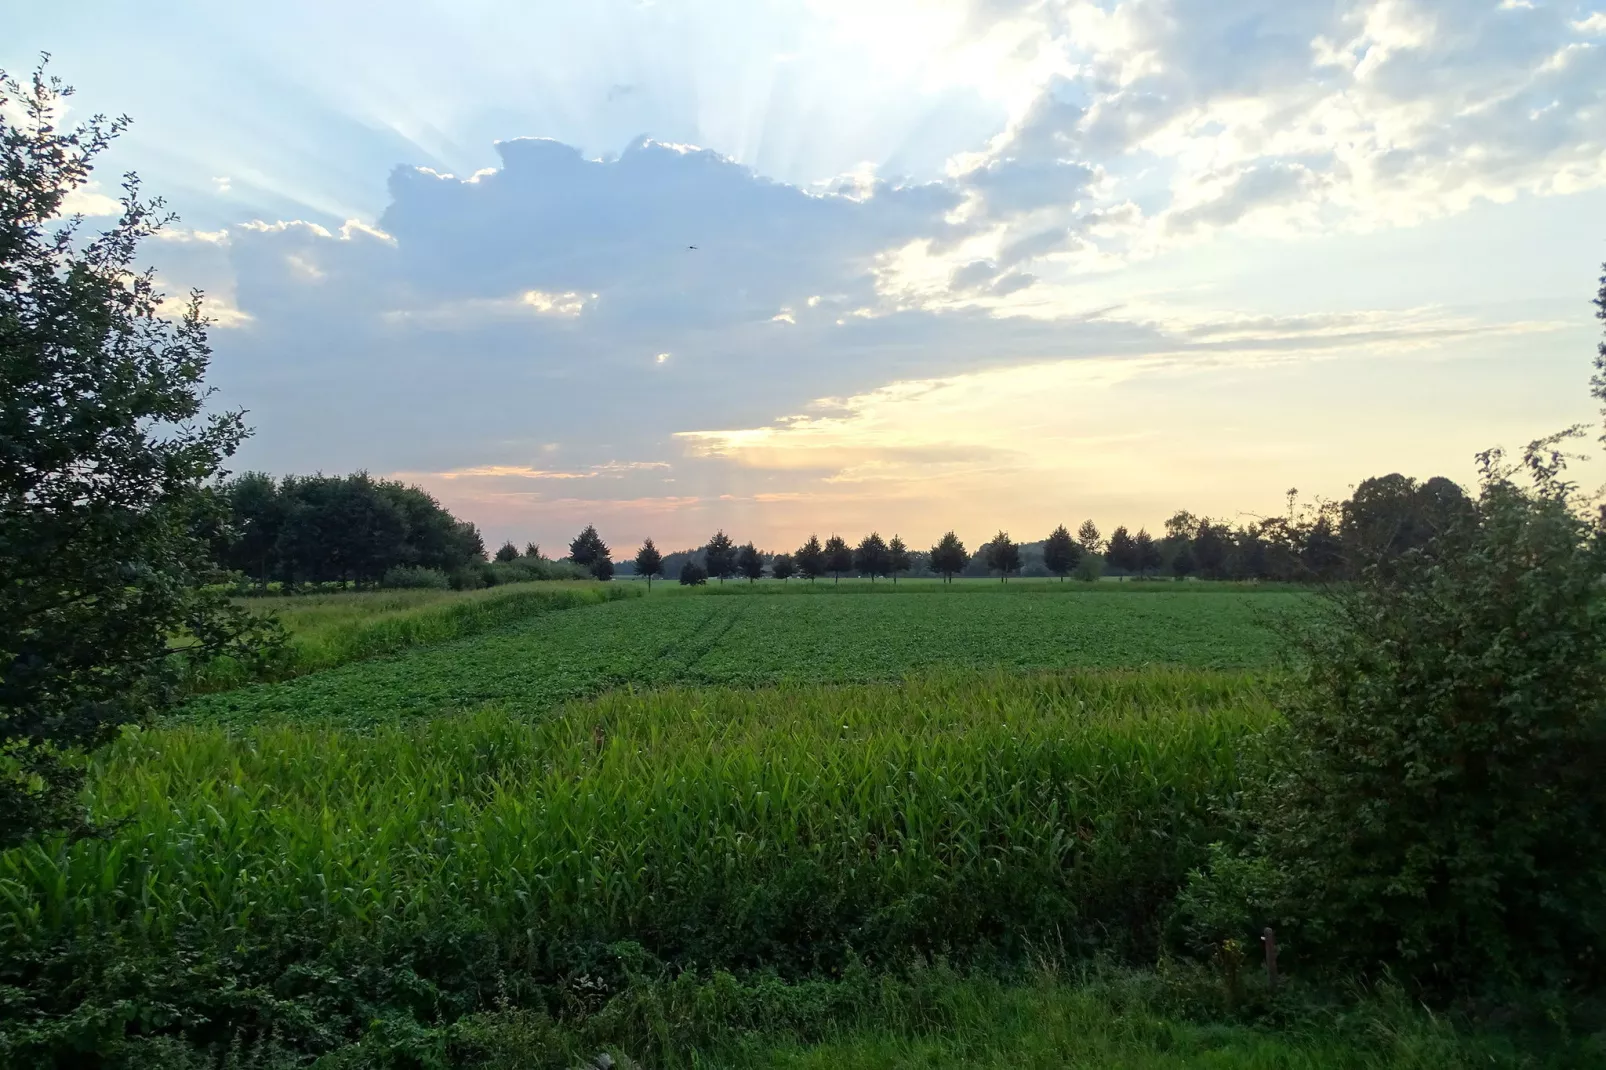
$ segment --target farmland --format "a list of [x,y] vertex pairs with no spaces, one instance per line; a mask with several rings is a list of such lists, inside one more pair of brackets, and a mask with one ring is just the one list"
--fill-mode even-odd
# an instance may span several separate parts
[[846,682],[884,680],[938,668],[1052,669],[1078,667],[1134,668],[1155,663],[1231,670],[1270,666],[1276,658],[1275,626],[1301,606],[1301,594],[1277,592],[1167,590],[1168,585],[1127,585],[1089,591],[1057,584],[1002,586],[985,582],[953,585],[764,586],[750,591],[743,585],[691,593],[677,589],[520,620],[476,637],[344,666],[288,682],[206,697],[189,706],[190,715],[242,725],[280,717],[368,723],[495,705],[524,714],[542,713],[556,703],[611,687],[686,684],[745,686],[786,682]]
[[[1275,629],[1302,611],[1305,595],[1237,588],[978,584],[661,589],[648,596],[552,590],[559,602],[461,637],[414,643],[293,679],[198,697],[161,727],[125,734],[92,768],[90,808],[112,836],[29,845],[0,855],[0,943],[9,1020],[0,1052],[20,1066],[97,1050],[119,1065],[204,1065],[181,1060],[239,1058],[237,1065],[567,1066],[602,1047],[659,1065],[1144,1065],[1385,1066],[1536,1065],[1528,1055],[1381,1001],[1366,1004],[1357,1028],[1317,1017],[1290,1034],[1253,1024],[1204,1025],[1222,1009],[1218,982],[1208,970],[1129,971],[1167,956],[1169,904],[1214,842],[1233,834],[1220,814],[1276,713],[1268,686],[1279,660]],[[402,605],[380,596],[310,605],[285,623],[303,636],[382,628],[385,617],[486,602],[477,594]]]

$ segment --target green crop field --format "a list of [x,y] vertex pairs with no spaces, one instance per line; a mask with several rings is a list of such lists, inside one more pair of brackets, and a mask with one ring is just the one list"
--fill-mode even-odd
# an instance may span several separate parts
[[341,596],[285,606],[284,621],[306,650],[324,650],[336,667],[197,698],[162,726],[126,734],[92,767],[87,801],[108,836],[37,843],[0,854],[0,1065],[72,1065],[81,1052],[124,1066],[570,1066],[602,1048],[658,1066],[1558,1066],[1495,1040],[1470,1036],[1411,1007],[1363,1001],[1358,1026],[1314,1016],[1294,1030],[1221,1018],[1220,988],[1207,969],[1166,976],[1139,969],[1164,954],[1169,903],[1226,829],[1219,810],[1276,714],[1267,684],[1279,667],[1279,629],[1308,604],[1299,592],[1196,585],[923,584],[706,588],[556,587],[470,595]]
[[246,725],[268,717],[316,718],[368,723],[492,705],[535,714],[565,700],[612,687],[695,683],[743,686],[791,681],[847,682],[889,679],[940,667],[1031,669],[1178,665],[1225,670],[1269,666],[1278,658],[1277,628],[1286,615],[1298,612],[1304,595],[1287,592],[1168,590],[1166,585],[1121,585],[1129,590],[1086,590],[1073,585],[907,584],[883,585],[733,586],[705,591],[658,590],[650,598],[627,599],[535,616],[475,637],[349,665],[291,681],[206,697],[190,705],[189,715]]

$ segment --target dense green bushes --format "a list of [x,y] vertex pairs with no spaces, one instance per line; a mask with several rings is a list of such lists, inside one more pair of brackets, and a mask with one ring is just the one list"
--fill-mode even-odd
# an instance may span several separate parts
[[187,726],[129,736],[107,758],[95,778],[95,811],[120,829],[111,839],[35,845],[0,856],[0,983],[9,987],[10,1036],[41,1052],[107,1044],[124,1034],[186,1030],[194,1040],[224,1044],[268,1030],[306,1050],[329,1050],[377,1013],[432,1024],[507,1000],[528,1004],[543,986],[617,982],[616,941],[638,941],[648,961],[830,975],[856,959],[885,965],[938,954],[969,962],[1019,961],[1031,948],[1152,958],[1168,902],[1218,830],[1209,802],[1234,790],[1237,743],[1272,714],[1248,678],[1156,670],[1140,674],[950,678],[875,687],[612,694],[535,725],[493,712],[360,733],[287,726],[236,734]]
[[1253,843],[1243,858],[1224,857],[1188,898],[1194,917],[1246,917],[1251,903],[1280,916],[1301,946],[1303,961],[1349,972],[1390,972],[1426,990],[1468,992],[1536,985],[1564,991],[1593,988],[1606,978],[1606,635],[1606,606],[1600,595],[1606,555],[1602,529],[1577,508],[1559,469],[1558,438],[1530,446],[1525,467],[1532,480],[1488,454],[1482,493],[1420,545],[1377,555],[1354,583],[1330,592],[1322,617],[1304,634],[1304,672],[1284,704],[1287,724],[1272,740],[1276,760],[1248,806]]

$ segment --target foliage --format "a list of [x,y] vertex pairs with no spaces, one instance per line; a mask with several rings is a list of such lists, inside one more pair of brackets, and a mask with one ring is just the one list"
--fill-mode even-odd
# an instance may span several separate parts
[[999,573],[1001,582],[1006,581],[1009,574],[1019,570],[1021,562],[1021,555],[1019,546],[1011,540],[1006,532],[1000,530],[993,539],[983,546],[982,555],[989,570]]
[[1103,548],[1101,532],[1093,520],[1087,519],[1080,525],[1077,535],[1077,541],[1083,552],[1084,556],[1094,556],[1099,554]]
[[826,572],[824,551],[816,535],[811,534],[808,539],[797,551],[795,557],[798,574],[812,582]]
[[1082,556],[1082,548],[1073,538],[1065,525],[1060,525],[1050,535],[1044,545],[1044,564],[1048,571],[1062,580],[1076,568]]
[[121,217],[104,234],[86,235],[80,217],[60,218],[68,196],[88,183],[94,160],[129,123],[97,116],[66,132],[54,125],[70,91],[38,69],[26,84],[0,72],[0,577],[0,845],[16,843],[47,828],[80,825],[78,752],[103,744],[124,724],[138,723],[171,702],[185,663],[169,653],[169,640],[179,636],[196,658],[225,653],[248,659],[274,646],[272,627],[225,601],[209,540],[225,521],[217,500],[204,486],[247,434],[238,412],[207,413],[209,346],[199,293],[193,293],[175,320],[164,317],[153,273],[135,269],[138,246],[166,224],[159,201],[141,201],[135,176],[124,177]]
[[900,536],[895,533],[888,544],[887,553],[887,569],[896,584],[898,574],[910,571],[913,563],[909,549]]
[[1105,560],[1100,556],[1093,554],[1084,554],[1078,563],[1076,573],[1078,579],[1085,582],[1093,582],[1098,580],[1102,574]]
[[569,560],[590,571],[598,560],[611,558],[611,551],[603,541],[593,525],[588,525],[570,544]]
[[515,561],[521,556],[519,550],[513,542],[507,541],[498,549],[495,555],[495,561],[502,563],[509,563]]
[[823,562],[825,570],[834,574],[835,580],[839,584],[842,575],[851,572],[854,567],[854,557],[852,548],[839,536],[833,535],[825,543],[823,553]]
[[763,556],[752,542],[748,542],[739,549],[737,556],[737,569],[744,577],[748,578],[751,583],[762,577],[765,565]]
[[1159,567],[1162,562],[1160,551],[1154,540],[1145,529],[1141,529],[1133,539],[1133,559],[1136,564],[1136,569],[1141,576],[1146,576],[1148,572]]
[[868,576],[873,583],[877,576],[889,575],[890,570],[890,554],[886,543],[878,533],[873,532],[863,538],[853,552],[853,568],[862,576]]
[[1124,526],[1118,526],[1111,534],[1106,552],[1104,556],[1108,564],[1128,574],[1138,571],[1138,548],[1135,540]]
[[681,586],[697,586],[706,584],[708,577],[708,570],[694,560],[687,560],[682,567],[678,579]]
[[942,576],[946,582],[951,582],[953,576],[963,571],[970,558],[963,544],[954,532],[949,530],[930,551],[928,566],[932,571]]
[[1470,519],[1472,507],[1461,487],[1444,477],[1435,477],[1421,484],[1398,473],[1365,479],[1341,506],[1339,530],[1347,571],[1354,572],[1369,566],[1390,567],[1393,561],[1409,550],[1433,553],[1433,541],[1441,534]]
[[1285,911],[1311,954],[1338,966],[1393,973],[1429,990],[1470,990],[1517,982],[1569,988],[1599,983],[1606,972],[1606,780],[1606,631],[1599,586],[1606,560],[1602,532],[1577,513],[1556,437],[1531,444],[1520,468],[1486,452],[1480,494],[1433,542],[1375,560],[1351,583],[1328,591],[1319,625],[1304,632],[1305,671],[1289,701],[1279,769],[1257,805],[1266,850],[1291,881]]
[[394,566],[386,571],[381,579],[380,586],[387,589],[433,589],[446,590],[451,588],[449,576],[439,570],[406,566]]
[[706,548],[704,565],[707,577],[717,578],[721,583],[736,573],[736,547],[728,535],[721,529],[709,541]]
[[1191,544],[1187,542],[1183,542],[1172,557],[1171,570],[1178,580],[1185,579],[1195,571],[1197,567]]
[[650,537],[645,540],[634,559],[634,570],[636,575],[646,577],[650,589],[652,578],[662,573],[662,556]]
[[472,524],[457,520],[424,490],[395,481],[375,480],[363,471],[349,476],[286,477],[277,481],[262,472],[250,472],[219,485],[219,494],[228,505],[228,524],[215,541],[219,562],[254,579],[264,592],[274,580],[289,586],[335,582],[375,583],[391,567],[422,566],[453,574],[485,560],[482,536]]
[[778,580],[787,581],[797,571],[792,554],[781,553],[774,556],[770,564],[772,576]]
[[[362,731],[287,725],[230,731],[198,724],[127,736],[96,768],[96,816],[119,823],[111,838],[30,846],[0,856],[0,984],[9,987],[6,1039],[24,1063],[81,1043],[95,1051],[123,1036],[186,1023],[199,1040],[225,1043],[239,1031],[263,1027],[313,1053],[372,1021],[371,1007],[423,1021],[486,1007],[502,985],[521,989],[609,972],[607,948],[627,938],[667,966],[771,967],[786,976],[831,975],[858,957],[887,964],[940,954],[975,963],[1021,961],[1032,946],[1149,958],[1169,899],[1218,833],[1209,800],[1234,790],[1236,742],[1272,717],[1267,700],[1247,678],[1160,670],[1131,674],[945,676],[857,688],[616,692],[539,720],[497,710]],[[631,599],[634,605],[729,599]]]

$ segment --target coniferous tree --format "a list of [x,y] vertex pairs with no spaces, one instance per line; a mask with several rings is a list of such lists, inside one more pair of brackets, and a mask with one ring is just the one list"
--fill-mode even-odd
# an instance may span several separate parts
[[876,577],[888,573],[890,560],[888,546],[878,533],[873,532],[861,540],[853,555],[853,567],[862,575],[868,575],[873,583]]
[[708,575],[719,580],[722,585],[724,580],[734,574],[736,569],[736,548],[729,536],[721,528],[710,539],[705,551],[705,562]]
[[1103,547],[1101,532],[1092,519],[1087,519],[1080,525],[1077,535],[1077,541],[1084,554],[1088,556],[1098,555]]
[[762,554],[758,551],[753,543],[749,542],[741,547],[738,551],[736,565],[738,571],[749,580],[750,584],[763,576],[764,562]]
[[1051,573],[1060,577],[1061,581],[1076,568],[1081,556],[1081,548],[1064,525],[1060,525],[1050,535],[1044,545],[1044,565]]
[[798,574],[812,582],[825,573],[825,556],[821,544],[816,535],[811,534],[808,539],[796,552],[795,561]]
[[929,552],[929,566],[932,571],[942,575],[946,583],[950,583],[954,575],[961,573],[969,562],[970,556],[954,531],[949,530]]
[[1158,545],[1145,529],[1141,528],[1133,540],[1134,550],[1134,558],[1140,578],[1146,576],[1148,571],[1160,566],[1162,559]]
[[532,560],[540,558],[540,547],[538,543],[531,541],[526,544],[523,556]]
[[515,561],[519,556],[519,551],[513,542],[507,540],[498,550],[495,555],[495,560],[505,563]]
[[786,581],[795,573],[796,569],[793,556],[786,553],[781,553],[774,556],[770,565],[772,576],[776,579]]
[[1134,540],[1124,525],[1117,527],[1110,537],[1105,554],[1106,560],[1112,565],[1129,573],[1138,571],[1137,549]]
[[911,555],[906,545],[901,538],[895,534],[888,544],[888,567],[895,586],[899,574],[911,570]]
[[601,581],[609,581],[613,578],[615,567],[609,555],[602,555],[592,562],[589,570],[594,579]]
[[599,559],[611,557],[611,552],[594,527],[589,525],[570,543],[570,561],[588,569]]
[[653,577],[661,573],[662,569],[662,556],[650,537],[645,539],[634,560],[634,570],[637,575],[646,577],[649,591]]
[[983,550],[984,559],[989,569],[999,573],[1001,582],[1005,582],[1010,573],[1019,570],[1021,561],[1020,547],[1011,540],[1006,532],[1000,530],[990,542],[984,545]]
[[826,542],[824,548],[824,562],[825,570],[834,574],[836,583],[840,582],[841,575],[852,571],[854,566],[853,550],[841,537],[833,535]]

